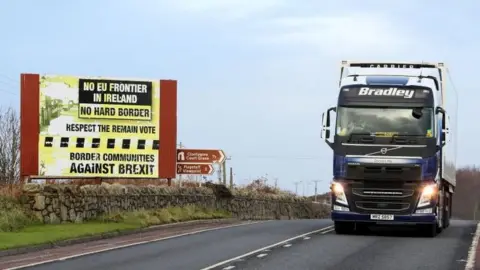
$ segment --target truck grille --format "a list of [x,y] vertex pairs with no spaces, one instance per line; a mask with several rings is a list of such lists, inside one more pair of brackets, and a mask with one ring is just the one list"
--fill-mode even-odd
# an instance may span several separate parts
[[398,214],[409,214],[413,213],[415,207],[419,196],[419,187],[421,182],[387,181],[352,181],[346,188],[347,197],[352,211],[360,213]]
[[363,165],[348,165],[346,169],[346,179],[359,179],[357,180],[365,179],[378,179],[383,181],[394,180],[402,180],[407,181],[416,180],[420,179],[421,175],[421,166],[396,166],[388,165],[390,166],[374,165],[365,166]]
[[410,203],[385,202],[365,201],[356,201],[355,204],[357,208],[365,211],[369,211],[378,212],[379,210],[384,211],[405,211],[409,209]]

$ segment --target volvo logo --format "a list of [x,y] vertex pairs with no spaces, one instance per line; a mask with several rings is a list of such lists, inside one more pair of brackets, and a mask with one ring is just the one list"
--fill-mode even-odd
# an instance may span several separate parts
[[381,148],[380,153],[384,155],[385,154],[386,154],[388,150],[386,149],[388,148]]

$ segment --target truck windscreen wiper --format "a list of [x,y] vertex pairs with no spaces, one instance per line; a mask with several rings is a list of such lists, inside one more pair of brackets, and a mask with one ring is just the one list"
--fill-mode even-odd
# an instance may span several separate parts
[[[365,139],[372,142],[374,141],[374,137],[376,136],[372,136],[372,134],[368,132],[354,132],[350,134],[348,140],[346,141],[350,143],[352,141],[352,137],[355,136],[361,136],[361,141],[364,141]],[[368,138],[365,138],[366,137]]]
[[415,137],[415,138],[409,141],[412,143],[416,143],[416,138],[421,137],[423,138],[427,136],[423,134],[395,134],[390,138],[392,138],[391,140],[392,144],[393,142],[400,143],[405,143],[407,142],[407,138],[402,138],[403,137],[408,137],[408,138]]

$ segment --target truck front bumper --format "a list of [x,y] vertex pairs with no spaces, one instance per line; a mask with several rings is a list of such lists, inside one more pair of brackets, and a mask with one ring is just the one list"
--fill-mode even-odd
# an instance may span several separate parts
[[421,224],[432,224],[436,223],[436,214],[422,214],[400,215],[394,215],[394,220],[374,220],[370,219],[370,214],[363,214],[351,212],[341,211],[334,211],[334,209],[331,213],[331,219],[334,221],[364,222],[379,224],[399,224],[397,225],[404,224],[410,225]]

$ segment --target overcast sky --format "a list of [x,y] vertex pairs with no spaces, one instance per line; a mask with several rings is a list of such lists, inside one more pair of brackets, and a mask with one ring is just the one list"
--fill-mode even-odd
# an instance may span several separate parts
[[[267,174],[277,178],[281,187],[294,190],[294,181],[322,180],[319,191],[326,191],[332,176],[332,152],[319,137],[322,111],[335,104],[340,60],[445,61],[448,65],[460,95],[459,126],[459,165],[478,163],[480,125],[477,120],[479,92],[476,65],[480,60],[479,2],[430,0],[376,1],[261,0],[253,1],[227,0],[183,0],[99,1],[23,0],[7,1],[0,1],[0,106],[19,106],[19,74],[23,72],[120,77],[134,77],[176,79],[179,83],[178,140],[188,147],[224,149],[233,159],[226,166],[233,166],[237,183],[245,183],[248,178]],[[314,192],[312,184],[307,193]]]

